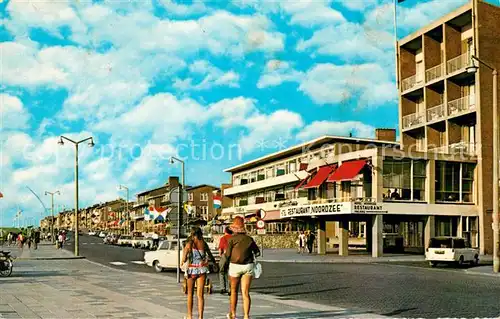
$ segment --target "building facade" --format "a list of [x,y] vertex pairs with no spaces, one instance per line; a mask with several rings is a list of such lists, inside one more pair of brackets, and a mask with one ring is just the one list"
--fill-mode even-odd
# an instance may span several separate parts
[[[443,154],[466,155],[477,159],[477,185],[475,202],[479,210],[480,253],[492,253],[492,210],[493,206],[492,195],[493,183],[492,179],[493,153],[492,137],[493,129],[493,90],[491,70],[481,65],[476,73],[468,72],[467,67],[479,64],[471,60],[473,55],[497,69],[500,65],[498,29],[500,25],[500,7],[480,1],[474,0],[410,35],[398,42],[398,63],[399,105],[401,140],[401,149]],[[453,196],[458,203],[464,199],[457,196],[464,189],[459,189],[457,183],[436,185],[441,188],[435,200],[443,200],[445,196]]]
[[[424,252],[430,238],[434,236],[464,236],[476,247],[480,244],[478,224],[479,206],[477,158],[466,154],[462,155],[439,153],[431,153],[401,150],[397,142],[326,136],[312,141],[226,170],[232,174],[233,187],[224,190],[224,195],[233,197],[233,207],[224,209],[222,214],[249,216],[263,209],[269,232],[277,231],[272,227],[282,227],[281,231],[312,230],[317,232],[318,253],[338,248],[339,254],[348,255],[348,246],[364,246],[375,258],[392,248],[407,252]],[[457,185],[458,192],[446,192],[449,185]],[[377,132],[376,136],[386,138],[385,130]]]
[[214,197],[214,192],[220,192],[219,188],[211,185],[203,184],[202,185],[194,186],[187,189],[186,190],[188,194],[188,218],[194,218],[201,219],[205,221],[210,221],[218,214],[214,207],[213,201]]

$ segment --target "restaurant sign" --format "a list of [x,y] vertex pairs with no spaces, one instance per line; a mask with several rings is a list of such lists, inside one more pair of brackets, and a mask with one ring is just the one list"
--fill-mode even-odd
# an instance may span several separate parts
[[297,217],[332,215],[359,214],[373,214],[388,213],[384,209],[383,205],[374,203],[350,202],[339,202],[335,203],[315,204],[309,205],[305,205],[283,208],[280,211],[280,218]]

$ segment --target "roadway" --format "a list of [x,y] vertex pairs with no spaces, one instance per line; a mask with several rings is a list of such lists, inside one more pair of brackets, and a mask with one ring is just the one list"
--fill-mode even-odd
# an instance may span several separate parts
[[[449,268],[429,269],[422,263],[400,264],[344,264],[264,263],[262,277],[254,282],[253,291],[277,296],[283,299],[296,299],[345,308],[367,310],[377,314],[399,317],[500,317],[500,278],[472,275],[460,270]],[[90,260],[115,268],[135,272],[144,272],[155,273],[152,269],[143,264],[143,250],[126,247],[111,246],[102,244],[102,239],[83,235],[80,240],[80,254]],[[158,276],[175,276],[175,270],[158,274]],[[74,248],[67,245],[66,249],[72,250]],[[215,275],[211,275],[216,283]]]

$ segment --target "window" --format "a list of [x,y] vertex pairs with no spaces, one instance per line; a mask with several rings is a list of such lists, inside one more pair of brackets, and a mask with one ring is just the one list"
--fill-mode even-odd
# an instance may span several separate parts
[[272,178],[273,176],[273,167],[270,167],[266,168],[266,178]]
[[252,183],[257,181],[257,171],[254,171],[249,174],[250,176],[250,181],[248,182]]
[[390,158],[384,158],[383,171],[384,200],[395,200],[418,201],[425,201],[426,162],[422,160],[413,160],[409,159],[397,160]]
[[475,164],[471,163],[463,163],[453,162],[437,161],[436,164],[436,193],[435,191],[436,202],[456,202],[473,203],[473,188]]
[[278,164],[276,167],[276,176],[280,176],[285,175],[285,169],[284,164]]
[[200,200],[203,201],[208,201],[208,193],[201,193],[200,196]]
[[296,194],[295,190],[293,186],[287,186],[285,189],[285,199],[289,200],[294,199],[296,198]]
[[297,165],[295,159],[294,161],[290,161],[288,164],[288,173],[295,173],[297,170]]
[[280,188],[275,190],[275,201],[285,200],[283,199],[285,199],[285,195],[284,188]]
[[265,178],[265,173],[264,169],[261,169],[257,171],[257,181],[260,181],[265,179],[266,177]]
[[194,199],[194,193],[190,192],[192,193],[188,193],[188,201],[193,201]]

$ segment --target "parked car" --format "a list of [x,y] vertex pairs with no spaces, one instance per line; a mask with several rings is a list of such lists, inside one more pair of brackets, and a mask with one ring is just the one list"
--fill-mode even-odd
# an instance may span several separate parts
[[124,235],[125,236],[120,236],[120,238],[118,239],[116,244],[120,246],[131,246],[132,242],[132,238],[133,237]]
[[99,234],[100,239],[101,238],[105,238],[106,237],[106,233],[101,231]]
[[96,232],[91,230],[91,231],[88,232],[88,235],[91,236],[95,236],[97,233]]
[[479,249],[471,248],[469,242],[463,238],[453,237],[436,237],[430,239],[429,246],[426,251],[426,259],[429,263],[431,267],[435,267],[439,263],[454,263],[458,265],[469,263],[476,266],[479,262]]
[[[176,269],[178,260],[177,255],[177,241],[175,240],[173,241],[164,241],[160,242],[158,249],[154,251],[149,251],[144,253],[144,260],[146,265],[153,267],[156,272],[161,272],[165,269]],[[183,246],[186,239],[182,239],[182,244]]]

